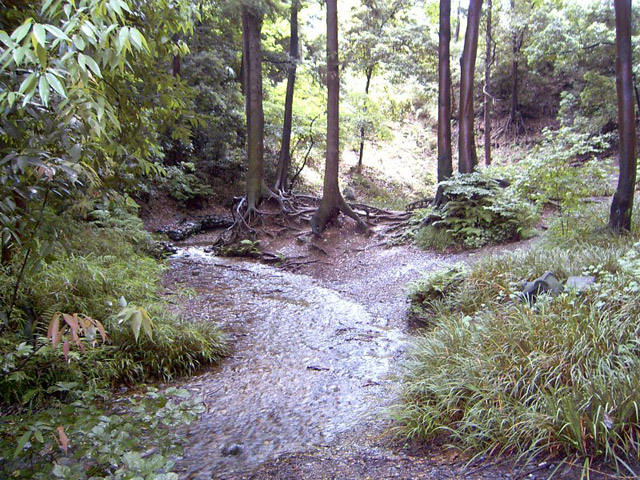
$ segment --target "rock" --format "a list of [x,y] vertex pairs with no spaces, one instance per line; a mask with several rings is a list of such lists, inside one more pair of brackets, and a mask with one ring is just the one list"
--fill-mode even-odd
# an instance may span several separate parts
[[348,186],[344,188],[344,198],[349,201],[354,201],[356,200],[356,196],[355,191],[354,189]]
[[223,456],[238,456],[242,451],[242,447],[238,444],[228,444],[230,445],[226,445],[221,448],[221,452]]
[[159,241],[154,243],[153,248],[153,253],[154,257],[159,258],[165,258],[172,255],[176,254],[178,252],[178,248],[171,243],[166,241]]
[[567,279],[565,286],[565,290],[573,290],[580,293],[585,291],[595,284],[596,278],[593,276],[572,276]]
[[233,218],[229,216],[208,215],[204,216],[196,217],[201,224],[202,231],[206,231],[221,228],[228,228],[232,226],[234,222]]
[[525,282],[523,285],[523,289],[521,295],[522,298],[533,304],[538,295],[547,293],[555,296],[563,292],[564,289],[562,284],[551,272],[547,271],[540,277],[531,282]]
[[164,233],[173,241],[182,241],[189,237],[198,233],[216,229],[227,228],[233,225],[233,218],[228,216],[210,215],[205,216],[200,216],[193,220],[183,220],[178,226],[172,227],[166,227],[159,230],[160,233]]

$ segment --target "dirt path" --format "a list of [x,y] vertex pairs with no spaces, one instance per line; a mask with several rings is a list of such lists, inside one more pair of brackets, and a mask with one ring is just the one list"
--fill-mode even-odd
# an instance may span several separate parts
[[[220,321],[232,337],[235,353],[216,370],[190,380],[183,386],[204,397],[208,412],[189,430],[184,459],[178,464],[182,479],[341,479],[546,478],[547,466],[513,470],[508,463],[484,462],[469,464],[455,453],[441,449],[397,444],[388,435],[388,408],[397,398],[397,369],[407,346],[406,284],[420,277],[422,273],[456,261],[469,260],[469,255],[436,255],[405,246],[387,248],[379,239],[356,236],[343,237],[339,242],[329,236],[322,247],[328,254],[318,254],[316,263],[304,265],[300,272],[292,273],[256,263],[205,256],[197,250],[173,260],[166,280],[172,289],[177,284],[195,289],[198,295],[180,306],[185,314],[202,321]],[[292,256],[291,244],[273,245],[269,247]]]

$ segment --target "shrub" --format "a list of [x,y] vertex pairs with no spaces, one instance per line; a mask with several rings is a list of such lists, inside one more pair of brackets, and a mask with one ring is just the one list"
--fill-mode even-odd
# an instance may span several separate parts
[[[0,339],[0,359],[15,358],[16,347],[25,341],[32,349],[30,354],[15,361],[0,372],[0,401],[36,405],[46,398],[48,389],[57,382],[78,382],[89,388],[103,388],[119,382],[131,383],[153,378],[164,380],[193,373],[208,364],[218,362],[227,353],[224,334],[213,324],[182,319],[168,311],[166,303],[158,297],[164,266],[144,253],[151,241],[138,218],[123,209],[102,207],[87,214],[89,222],[77,220],[71,215],[64,215],[56,247],[41,260],[41,267],[23,280],[11,323]],[[65,362],[62,345],[54,349],[46,338],[48,326],[55,312],[80,313],[101,321],[106,329],[110,341],[88,349],[80,355],[72,350]],[[145,308],[153,319],[151,335],[136,335],[129,322],[121,323],[117,317],[122,309],[120,301],[124,297],[132,308]],[[7,296],[13,290],[14,280],[10,268],[0,271],[2,310],[9,300]]]
[[208,185],[196,175],[194,163],[188,162],[184,162],[177,166],[170,166],[165,168],[165,176],[161,181],[161,185],[168,191],[170,196],[179,202],[188,205],[199,202],[213,194],[212,188]]
[[[600,457],[622,471],[630,460],[637,460],[639,451],[640,365],[637,319],[640,312],[640,243],[630,248],[628,239],[603,246],[583,243],[568,250],[546,244],[529,251],[485,258],[465,271],[433,274],[414,290],[413,298],[434,328],[415,339],[404,379],[404,402],[396,411],[402,435],[427,439],[444,434],[453,445],[476,452],[515,453],[527,458],[543,452],[558,452],[591,458]],[[585,293],[566,292],[556,297],[540,296],[534,306],[516,300],[520,281],[533,278],[550,269],[560,278],[583,273],[597,276],[597,284]]]
[[74,383],[58,383],[51,388],[69,392],[76,400],[67,404],[57,404],[32,416],[3,417],[3,421],[0,425],[0,474],[4,478],[48,480],[54,478],[69,480],[139,478],[151,478],[159,480],[176,480],[178,475],[172,472],[175,462],[170,458],[180,452],[183,439],[177,427],[190,424],[205,409],[200,402],[190,398],[187,391],[171,388],[161,393],[151,388],[143,395],[139,395],[107,405],[94,393],[78,392]]
[[[452,237],[454,241],[467,247],[476,248],[486,244],[523,238],[531,234],[537,217],[535,207],[514,197],[512,193],[500,188],[497,181],[485,173],[475,172],[470,174],[454,175],[450,180],[439,183],[446,201],[443,207],[427,217],[425,221],[427,229],[443,230]],[[431,246],[427,243],[437,236],[422,235],[421,239],[423,246]]]

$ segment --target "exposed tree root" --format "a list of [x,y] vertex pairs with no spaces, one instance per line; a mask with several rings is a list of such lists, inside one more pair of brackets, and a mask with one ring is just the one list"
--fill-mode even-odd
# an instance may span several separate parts
[[[261,233],[272,238],[280,237],[288,232],[303,232],[309,227],[321,201],[319,197],[309,195],[288,193],[283,191],[273,192],[268,189],[260,208],[249,208],[246,197],[238,197],[232,208],[233,224],[222,233],[214,245],[215,250],[238,242],[244,239],[256,240]],[[385,231],[396,231],[406,226],[411,215],[410,211],[399,212],[387,210],[362,203],[350,203],[344,202],[344,208],[340,208],[336,214],[342,212],[356,221],[366,230],[379,225],[384,225],[388,227]],[[309,239],[313,232],[307,231],[295,237],[301,242],[313,245]],[[265,258],[264,261],[277,261],[271,258]]]
[[496,131],[496,136],[501,136],[506,138],[515,139],[522,135],[525,135],[527,131],[521,113],[520,115],[519,111],[513,119],[510,115],[501,127]]

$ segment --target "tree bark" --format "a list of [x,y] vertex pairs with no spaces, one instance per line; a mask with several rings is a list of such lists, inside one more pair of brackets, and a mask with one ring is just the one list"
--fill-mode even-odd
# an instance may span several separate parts
[[289,190],[288,180],[291,161],[291,139],[293,103],[297,64],[299,60],[298,8],[299,8],[297,0],[292,0],[291,10],[290,31],[290,44],[289,53],[291,64],[289,68],[288,74],[282,137],[276,180],[274,187],[275,192]]
[[477,51],[482,0],[470,0],[470,4],[467,19],[467,26],[463,54],[461,60],[460,110],[459,121],[459,173],[472,173],[477,163],[474,126],[474,108],[473,95],[475,66]]
[[[453,172],[452,160],[451,115],[452,108],[451,101],[450,43],[451,35],[451,0],[440,0],[439,27],[438,72],[439,91],[438,104],[438,162],[437,179],[438,183],[449,179]],[[444,201],[442,190],[439,186],[436,195],[436,204],[441,205]]]
[[486,33],[485,67],[484,84],[484,149],[485,165],[489,166],[491,163],[491,106],[490,87],[492,56],[492,0],[488,0],[487,4]]
[[[180,75],[181,73],[181,60],[180,56],[176,55],[174,55],[172,62],[172,73],[174,77]],[[175,34],[172,39],[175,44],[177,44],[179,40],[179,35]]]
[[618,113],[619,149],[619,177],[617,189],[612,201],[609,220],[609,226],[614,232],[619,233],[630,230],[636,179],[636,138],[633,91],[631,34],[631,0],[614,0],[616,31],[617,60],[616,65],[616,78]]
[[262,57],[260,37],[262,18],[245,7],[242,13],[243,41],[243,60],[246,104],[248,169],[246,183],[247,213],[255,211],[262,198],[264,191],[264,118],[262,102],[263,97],[262,82]]
[[[456,15],[455,39],[456,44],[459,40],[459,37],[461,21],[461,1],[463,0],[458,0],[457,4]],[[450,11],[450,0],[449,2],[449,13]]]
[[[360,141],[358,162],[356,170],[359,175],[362,170],[363,154],[364,150],[365,136],[365,128],[361,126],[360,131]],[[366,71],[365,99],[365,101],[368,100],[369,90],[374,68],[373,66],[369,66]],[[365,115],[367,112],[366,105],[364,111]]]
[[[511,107],[508,125],[514,137],[519,134],[522,120],[519,115],[519,109],[518,105],[519,101],[519,55],[523,39],[523,34],[519,34],[515,26],[512,33],[512,71],[511,75],[512,81]],[[512,18],[515,18],[515,0],[510,0],[510,5]]]
[[327,113],[327,146],[323,193],[321,202],[311,221],[311,229],[317,236],[324,230],[328,222],[337,216],[341,211],[355,220],[362,229],[366,230],[366,225],[349,206],[341,195],[338,182],[339,164],[339,73],[338,50],[338,31],[337,0],[327,0],[327,88],[328,92]]

